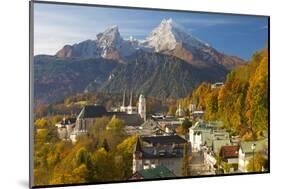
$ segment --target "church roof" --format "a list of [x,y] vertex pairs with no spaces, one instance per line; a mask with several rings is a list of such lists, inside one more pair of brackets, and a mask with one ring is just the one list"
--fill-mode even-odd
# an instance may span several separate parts
[[78,116],[77,119],[90,118],[96,118],[106,116],[115,116],[115,117],[124,121],[126,126],[139,126],[143,123],[143,119],[141,118],[139,114],[129,114],[122,112],[107,112],[107,111],[104,106],[98,105],[86,105],[81,111]]
[[78,119],[81,118],[93,118],[105,116],[109,116],[107,115],[111,114],[107,112],[105,108],[105,107],[98,105],[86,105],[81,111],[79,115],[78,114]]

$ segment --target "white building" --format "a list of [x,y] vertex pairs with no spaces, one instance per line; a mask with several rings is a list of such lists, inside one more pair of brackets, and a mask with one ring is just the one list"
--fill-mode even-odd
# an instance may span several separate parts
[[189,139],[191,143],[192,147],[192,149],[194,152],[202,150],[203,146],[214,151],[216,153],[218,153],[221,147],[221,146],[230,144],[229,133],[224,130],[220,129],[221,124],[223,123],[218,121],[209,122],[197,121],[189,130]]
[[[249,141],[241,142],[240,145],[238,159],[238,168],[240,172],[247,172],[247,166],[255,154],[260,153],[264,154],[267,158],[268,144],[268,140],[266,137],[265,139],[257,141]],[[252,146],[255,145],[255,149],[253,151]]]

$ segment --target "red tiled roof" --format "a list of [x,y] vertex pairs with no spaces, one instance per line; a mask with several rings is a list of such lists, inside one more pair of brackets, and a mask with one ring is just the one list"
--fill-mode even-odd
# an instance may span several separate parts
[[225,158],[238,157],[238,153],[239,147],[238,145],[235,145],[231,146],[223,146],[221,147],[220,156],[223,158]]

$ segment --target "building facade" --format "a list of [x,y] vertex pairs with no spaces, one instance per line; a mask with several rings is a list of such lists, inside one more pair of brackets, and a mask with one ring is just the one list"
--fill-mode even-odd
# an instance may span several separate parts
[[[189,155],[191,154],[191,148],[189,143],[184,139],[177,135],[166,136],[162,136],[140,137],[137,141],[134,151],[133,156],[133,173],[146,169],[154,168],[161,165],[166,167],[177,176],[181,176],[181,162],[184,154]],[[145,143],[146,145],[142,147],[142,143]],[[184,153],[184,148],[186,150]],[[186,145],[186,148],[183,146]]]

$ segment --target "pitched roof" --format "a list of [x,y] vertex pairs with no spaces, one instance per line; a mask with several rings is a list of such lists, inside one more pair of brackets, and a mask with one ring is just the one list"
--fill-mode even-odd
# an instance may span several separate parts
[[79,115],[78,114],[78,119],[81,118],[93,118],[105,116],[109,115],[110,114],[106,111],[105,107],[98,105],[86,105],[81,111]]
[[115,116],[115,117],[124,121],[126,126],[139,126],[143,123],[143,119],[141,118],[139,114],[128,114],[121,112],[113,112],[110,114]]
[[126,125],[134,126],[138,126],[142,124],[143,123],[143,119],[141,118],[139,114],[129,114],[122,112],[107,112],[107,111],[104,106],[98,105],[86,105],[81,111],[78,116],[77,118],[79,119],[84,118],[94,118],[106,116],[117,116],[115,117],[124,121]]
[[138,173],[145,179],[152,179],[161,178],[176,177],[176,175],[166,167],[162,165],[159,166],[155,168],[146,169],[136,172]]
[[252,144],[255,144],[256,145],[255,150],[257,152],[261,151],[268,148],[268,140],[266,137],[266,139],[255,141],[245,141],[240,143],[240,147],[243,153],[252,153],[253,151],[251,147],[252,147]]
[[223,122],[221,121],[210,121],[206,122],[202,121],[199,121],[195,123],[191,128],[191,129],[200,130],[212,129],[221,128],[219,127],[223,126]]
[[154,128],[159,127],[161,126],[157,123],[159,122],[156,122],[156,121],[152,119],[149,119],[145,121],[141,126],[143,128]]
[[238,157],[238,153],[239,147],[238,145],[226,145],[228,146],[223,146],[221,147],[220,156],[223,158],[233,158]]
[[162,145],[169,144],[183,144],[187,142],[186,140],[181,137],[177,135],[159,135],[161,136],[156,136],[142,137],[141,139],[146,142],[154,144],[158,144],[158,143]]

